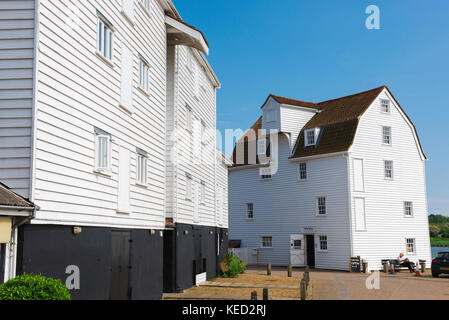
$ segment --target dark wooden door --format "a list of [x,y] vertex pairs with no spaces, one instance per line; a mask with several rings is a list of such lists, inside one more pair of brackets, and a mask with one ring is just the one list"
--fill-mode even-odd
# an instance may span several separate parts
[[130,276],[130,248],[131,236],[129,231],[111,231],[111,266],[110,289],[110,300],[126,300],[130,299],[130,288],[129,284]]
[[306,244],[307,258],[307,262],[306,262],[309,267],[315,267],[315,250],[314,235],[307,235],[306,238]]

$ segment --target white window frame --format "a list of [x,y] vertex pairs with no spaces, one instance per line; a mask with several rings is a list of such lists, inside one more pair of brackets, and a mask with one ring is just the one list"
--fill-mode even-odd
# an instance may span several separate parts
[[145,188],[148,184],[148,157],[145,153],[138,150],[137,152],[136,161],[136,184],[141,186],[145,186]]
[[387,146],[391,146],[392,144],[392,128],[388,126],[382,126],[382,144]]
[[[327,216],[327,198],[324,196],[320,196],[316,198],[316,215],[321,217],[323,216]],[[322,200],[324,199],[324,214],[320,213],[321,212],[320,209],[322,206],[322,204],[320,204],[321,199]]]
[[139,3],[142,7],[146,13],[150,15],[151,13],[151,0],[138,0]]
[[148,61],[145,59],[139,54],[139,66],[138,70],[139,74],[138,81],[138,86],[144,93],[148,95],[149,93],[149,89],[150,81],[149,76],[150,78],[150,67]]
[[[406,247],[406,253],[409,255],[415,255],[416,253],[416,239],[414,238],[407,238],[405,239]],[[413,251],[409,251],[410,247],[412,250]]]
[[[261,248],[265,249],[269,248],[267,249],[273,248],[273,237],[271,236],[261,236]],[[264,245],[268,243],[271,245]],[[265,240],[267,241],[264,241]]]
[[[254,203],[246,203],[246,219],[249,220],[254,220]],[[250,218],[250,214],[251,212],[251,216]]]
[[[391,108],[391,104],[390,100],[386,99],[381,99],[381,113],[388,114],[390,113]],[[383,108],[387,107],[387,109],[386,110]]]
[[[394,164],[392,160],[384,160],[384,179],[387,180],[393,180],[394,178]],[[391,168],[387,168],[387,164],[391,164]],[[387,174],[389,169],[389,171],[391,171],[390,175]]]
[[[318,252],[328,252],[329,246],[328,236],[326,235],[318,235]],[[322,244],[325,243],[325,249],[322,248]]]
[[[307,181],[308,177],[307,164],[307,162],[300,162],[298,165],[298,181]],[[304,170],[302,170],[301,166],[304,166]],[[304,173],[304,176],[301,174]]]
[[[311,146],[315,146],[317,143],[320,131],[320,128],[314,128],[310,129],[306,129],[304,132],[304,143],[305,147]],[[309,133],[313,133],[313,143],[310,141],[309,140]]]
[[193,200],[193,181],[192,176],[188,173],[186,173],[186,200],[191,201]]
[[[104,174],[109,175],[111,174],[111,149],[112,151],[111,144],[111,137],[109,134],[101,132],[102,131],[96,131],[95,134],[95,154],[94,159],[95,163],[94,166],[94,170],[95,172]],[[100,141],[101,139],[105,139],[106,143],[106,155],[104,156],[99,154],[100,150]],[[106,160],[106,166],[101,166],[100,163],[100,158],[103,158],[103,156]]]
[[413,203],[412,201],[404,201],[404,216],[407,217],[412,217],[414,216]]
[[[103,59],[110,64],[112,64],[112,61],[114,49],[114,32],[113,28],[111,24],[101,13],[97,12],[97,39],[96,50],[97,54]],[[104,36],[106,33],[110,38]]]

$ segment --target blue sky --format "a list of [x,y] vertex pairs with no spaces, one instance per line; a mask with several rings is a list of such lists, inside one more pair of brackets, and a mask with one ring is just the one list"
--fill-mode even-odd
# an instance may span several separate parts
[[[223,133],[226,128],[247,129],[260,115],[260,107],[270,93],[308,101],[322,101],[373,88],[384,84],[388,86],[414,122],[429,160],[426,164],[429,212],[449,215],[449,8],[449,0],[424,1],[420,0],[342,0],[173,0],[184,20],[202,30],[210,43],[210,62],[222,84],[217,96],[217,126]],[[365,10],[368,5],[377,5],[380,10],[380,30],[368,30],[365,26],[366,15]]]

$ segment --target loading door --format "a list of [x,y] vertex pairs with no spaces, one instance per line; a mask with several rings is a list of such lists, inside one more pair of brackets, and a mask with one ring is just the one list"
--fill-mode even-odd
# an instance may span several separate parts
[[297,267],[301,267],[305,265],[305,259],[304,240],[304,236],[301,234],[290,235],[290,262],[293,266]]
[[130,261],[130,248],[131,236],[129,231],[111,231],[111,266],[110,289],[110,300],[129,300],[131,294],[129,285],[131,264]]

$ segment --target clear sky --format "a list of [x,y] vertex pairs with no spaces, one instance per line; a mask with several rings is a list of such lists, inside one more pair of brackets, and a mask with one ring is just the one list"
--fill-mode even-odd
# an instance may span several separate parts
[[[270,93],[308,101],[322,101],[366,90],[386,84],[416,125],[424,149],[429,158],[426,164],[429,213],[439,213],[449,215],[449,0],[424,1],[420,0],[259,0],[173,0],[184,20],[203,31],[210,44],[210,54],[208,58],[222,84],[217,97],[217,127],[222,132],[227,128],[237,128],[246,129],[254,123],[261,114],[260,107]],[[368,16],[365,12],[368,5],[377,5],[380,10],[380,30],[368,30],[364,23]]]

